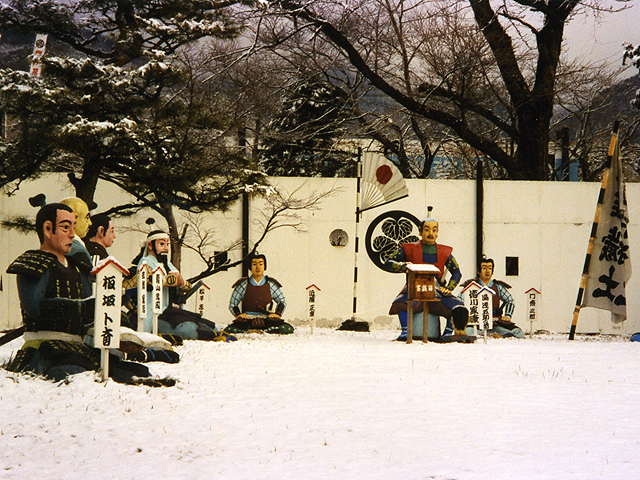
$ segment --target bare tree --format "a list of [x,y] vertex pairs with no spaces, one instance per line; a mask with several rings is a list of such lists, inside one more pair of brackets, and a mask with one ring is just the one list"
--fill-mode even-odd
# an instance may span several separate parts
[[[256,251],[268,235],[279,229],[286,228],[291,228],[297,231],[304,231],[304,223],[299,214],[304,211],[316,211],[323,200],[337,193],[338,189],[332,189],[322,192],[314,192],[303,198],[297,197],[297,192],[284,193],[275,188],[271,187],[263,197],[267,207],[260,209],[259,216],[254,222],[258,232],[257,237],[252,243],[249,250],[249,256]],[[185,213],[183,230],[187,232],[184,238],[183,247],[196,253],[205,266],[201,272],[188,280],[193,283],[226,269],[242,264],[247,258],[241,257],[234,261],[223,261],[229,252],[241,249],[242,245],[242,239],[235,239],[230,241],[225,245],[218,245],[214,239],[214,233],[205,227],[201,217]]]
[[[348,3],[325,0],[302,2],[286,0],[267,4],[263,1],[257,11],[257,28],[268,30],[260,39],[273,48],[281,51],[294,45],[297,52],[308,52],[307,61],[313,65],[324,65],[325,70],[345,83],[378,93],[378,98],[384,98],[392,122],[376,121],[370,109],[358,117],[363,131],[380,141],[388,151],[393,152],[404,174],[427,171],[435,156],[433,152],[445,137],[457,137],[482,157],[489,158],[511,179],[547,179],[550,174],[548,166],[548,148],[556,95],[556,80],[561,58],[565,23],[589,9],[599,14],[614,10],[604,8],[602,1],[519,0],[492,2],[488,0],[444,1],[362,0]],[[404,146],[420,144],[424,165],[416,169],[415,157],[403,151]]]
[[[561,66],[557,76],[556,103],[551,128],[558,136],[561,128],[567,129],[568,155],[564,162],[576,162],[579,166],[581,179],[585,181],[594,181],[598,179],[603,170],[610,141],[611,123],[617,119],[620,123],[619,137],[623,158],[630,160],[634,157],[631,153],[640,138],[637,133],[640,122],[640,113],[631,107],[630,102],[634,95],[634,78],[619,80],[622,68],[614,69],[604,64],[587,66],[575,64]],[[638,177],[633,168],[627,168],[626,180],[635,182]],[[564,164],[559,167],[564,170],[568,166]]]

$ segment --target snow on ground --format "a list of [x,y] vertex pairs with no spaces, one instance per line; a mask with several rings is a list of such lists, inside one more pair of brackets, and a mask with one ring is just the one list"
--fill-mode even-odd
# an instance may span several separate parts
[[[233,343],[187,342],[177,349],[182,356],[179,365],[149,363],[154,374],[174,377],[180,382],[174,388],[154,388],[97,382],[90,373],[75,375],[68,385],[0,372],[0,479],[27,479],[315,479],[631,479],[640,477],[640,345],[619,337],[581,337],[569,342],[564,335],[547,335],[524,339],[491,339],[473,344],[393,343],[394,331],[352,332],[299,329],[293,336],[248,335]],[[22,344],[20,339],[0,348],[0,363]]]

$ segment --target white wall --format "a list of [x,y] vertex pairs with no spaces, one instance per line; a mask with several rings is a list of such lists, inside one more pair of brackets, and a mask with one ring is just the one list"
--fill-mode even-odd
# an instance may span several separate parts
[[[525,291],[533,287],[542,292],[538,323],[533,328],[567,333],[570,328],[600,183],[523,182],[487,181],[484,185],[484,252],[496,261],[496,276],[512,285],[512,293],[516,301],[515,321],[528,332],[529,324],[525,316]],[[260,249],[268,258],[268,273],[283,283],[288,304],[285,317],[298,326],[305,323],[307,315],[307,287],[313,283],[321,289],[316,298],[316,317],[318,325],[337,326],[352,315],[356,189],[356,179],[282,178],[270,179],[278,188],[301,197],[336,187],[338,193],[322,202],[318,211],[306,211],[301,214],[306,232],[297,232],[290,228],[278,229],[269,236]],[[451,245],[465,278],[473,277],[475,268],[475,182],[462,180],[408,180],[409,197],[364,213],[359,225],[360,249],[358,257],[358,316],[371,323],[373,328],[397,328],[397,321],[388,315],[389,305],[404,283],[404,275],[383,272],[369,260],[364,243],[366,230],[373,220],[385,211],[404,210],[421,219],[426,216],[426,205],[434,205],[433,215],[440,223],[439,243]],[[14,328],[20,321],[14,277],[5,273],[10,262],[27,248],[38,248],[36,235],[22,236],[0,228],[0,270],[3,288],[0,292],[0,329]],[[628,319],[621,328],[613,328],[607,312],[589,308],[581,310],[577,332],[628,333],[640,331],[640,298],[636,295],[638,280],[633,275],[627,289]],[[73,194],[62,176],[53,175],[34,182],[27,182],[12,197],[0,196],[2,216],[21,214],[35,216],[35,210],[27,204],[28,197],[43,191],[52,202]],[[227,306],[232,284],[241,274],[240,266],[205,280],[210,289],[206,306],[206,316],[221,326],[231,322]],[[222,249],[241,236],[241,208],[237,205],[225,214],[207,214],[205,221]],[[118,237],[110,252],[126,266],[138,251],[143,234],[122,231],[129,223],[143,225],[147,213],[116,225]],[[629,226],[631,259],[640,251],[639,211],[640,184],[627,184],[627,191],[631,222]],[[108,185],[100,184],[96,199],[100,210],[125,201],[127,196]],[[201,265],[191,252],[185,252],[181,271],[188,277],[200,272]],[[345,230],[350,237],[347,247],[330,246],[329,235],[335,229]],[[507,256],[519,257],[519,275],[505,277],[505,260]],[[251,213],[252,224],[260,220],[265,203],[259,199],[252,202]],[[232,259],[238,258],[240,252],[232,252]]]

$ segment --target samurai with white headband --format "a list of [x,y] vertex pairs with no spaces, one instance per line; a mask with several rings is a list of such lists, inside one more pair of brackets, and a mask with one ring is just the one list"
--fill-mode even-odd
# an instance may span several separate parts
[[[162,311],[166,310],[169,304],[169,287],[182,287],[186,283],[179,270],[170,263],[168,256],[170,248],[170,242],[169,235],[161,230],[154,230],[148,234],[143,255],[138,264],[138,272],[141,266],[144,262],[152,273],[159,267],[161,267],[165,276],[163,291]],[[146,318],[144,321],[144,331],[148,332],[152,331],[153,314],[152,309],[148,309]],[[152,305],[151,292],[147,292],[147,304]],[[159,326],[159,330],[161,333],[163,329]]]
[[[194,340],[232,341],[237,339],[231,335],[219,333],[214,322],[203,318],[200,314],[172,305],[172,300],[178,303],[184,303],[177,294],[173,299],[169,295],[174,287],[183,290],[191,288],[190,284],[186,281],[176,267],[169,262],[170,238],[168,234],[161,230],[154,230],[149,233],[139,255],[131,261],[136,265],[136,269],[139,273],[144,262],[151,273],[160,267],[165,275],[162,296],[162,312],[158,318],[158,333],[172,335],[174,342],[176,336],[183,339]],[[148,308],[146,317],[144,321],[144,331],[151,332],[153,327],[153,308]],[[147,290],[147,305],[152,305],[152,292]],[[179,294],[183,292],[174,292]]]

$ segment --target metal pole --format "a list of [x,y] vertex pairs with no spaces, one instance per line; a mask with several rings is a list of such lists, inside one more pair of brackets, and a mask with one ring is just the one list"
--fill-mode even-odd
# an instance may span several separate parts
[[[250,200],[249,195],[245,190],[242,194],[242,258],[245,260],[249,253],[249,212]],[[246,145],[246,130],[242,127],[238,132],[238,143],[239,147],[244,148]],[[241,276],[244,277],[248,276],[249,269],[245,261],[243,261],[241,270],[242,274]]]
[[360,209],[361,205],[360,195],[362,171],[362,151],[360,147],[358,150],[357,172],[356,193],[356,217],[355,230],[354,274],[353,300],[352,315],[352,319],[356,321],[357,305],[357,292],[358,270],[359,231],[359,225],[361,213]]
[[[250,200],[247,192],[243,192],[242,197],[242,258],[246,259],[249,253],[249,204]],[[248,269],[247,262],[243,261],[242,264],[242,277],[248,276]]]
[[476,166],[476,265],[479,265],[483,254],[483,200],[484,196],[483,187],[483,164],[481,159],[478,159]]

